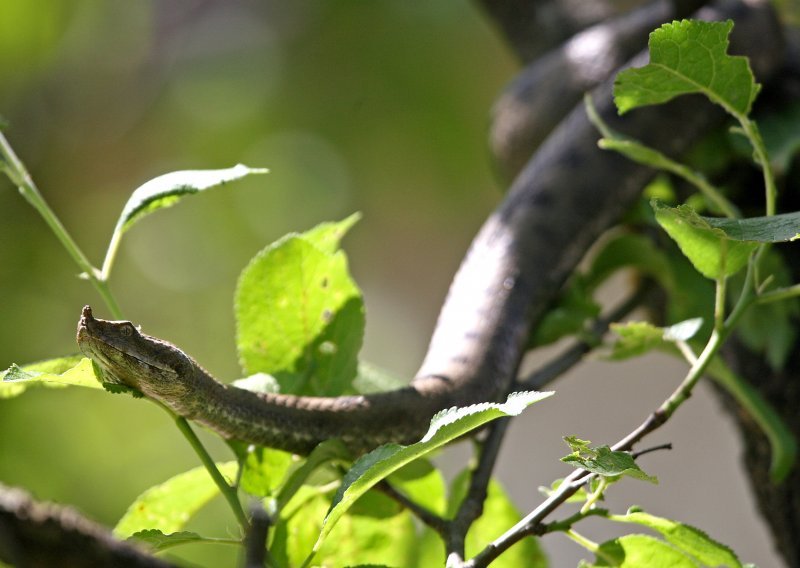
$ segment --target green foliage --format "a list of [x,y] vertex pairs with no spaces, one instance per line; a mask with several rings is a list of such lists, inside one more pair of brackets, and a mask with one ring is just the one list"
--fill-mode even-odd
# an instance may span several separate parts
[[621,324],[612,324],[610,329],[618,335],[618,339],[613,345],[609,358],[613,360],[622,360],[639,356],[654,349],[663,348],[670,349],[676,341],[687,341],[693,337],[701,327],[703,318],[694,318],[666,327],[658,327],[648,322],[628,322]]
[[[180,531],[193,514],[220,492],[204,467],[198,467],[177,475],[158,485],[151,487],[139,496],[129,507],[114,529],[115,537],[126,538],[145,530],[155,529],[167,534]],[[231,479],[235,476],[238,464],[234,462],[216,464],[221,473]]]
[[145,544],[154,551],[162,551],[177,546],[199,542],[213,542],[213,539],[208,539],[196,533],[187,531],[182,531],[169,534],[165,534],[161,531],[156,529],[148,529],[137,532],[130,537],[133,540]]
[[697,271],[707,278],[714,280],[735,274],[747,264],[750,255],[757,247],[756,243],[733,240],[728,237],[724,230],[711,225],[707,218],[702,217],[686,205],[672,208],[663,205],[654,200],[651,205],[655,211],[657,221],[677,244],[686,257],[690,260]]
[[517,416],[528,406],[552,395],[552,392],[521,392],[511,394],[505,403],[483,403],[461,408],[454,408],[440,412],[432,418],[429,430],[419,442],[408,446],[389,444],[380,447],[357,460],[345,477],[334,499],[314,549],[317,550],[341,517],[357,500],[380,481],[414,460],[424,456],[444,445],[492,420],[505,416]]
[[588,441],[572,436],[563,438],[574,452],[562,458],[561,461],[607,478],[615,478],[627,476],[657,484],[657,478],[646,474],[635,462],[629,452],[613,451],[606,445],[591,448]]
[[661,534],[668,543],[703,566],[715,567],[741,568],[741,564],[735,553],[728,547],[712,539],[704,532],[692,526],[652,515],[639,511],[630,511],[625,515],[613,515],[608,518],[618,522],[638,524],[654,530]]
[[241,274],[236,292],[237,345],[242,366],[247,374],[266,373],[276,377],[284,393],[313,395],[337,395],[352,391],[351,384],[357,373],[357,356],[362,343],[364,324],[364,308],[360,292],[348,273],[346,255],[337,249],[339,240],[357,218],[351,217],[337,224],[325,224],[301,235],[290,235],[269,246],[256,256]]
[[698,568],[697,564],[688,556],[664,542],[647,535],[637,534],[631,534],[603,543],[596,552],[597,560],[592,564],[583,562],[578,566],[582,568],[603,567],[634,568]]
[[[466,536],[465,547],[465,556],[470,557],[478,553],[491,541],[502,534],[504,527],[512,526],[520,520],[520,513],[498,481],[492,480],[487,489],[487,496],[483,509],[484,513],[470,528]],[[533,568],[545,568],[549,565],[546,557],[536,538],[527,538],[500,556],[490,565],[494,568],[516,568],[522,566]],[[439,537],[430,529],[425,528],[417,548],[416,568],[424,568],[435,566],[444,566],[446,562],[444,545]],[[454,515],[467,493],[470,481],[470,470],[464,470],[456,476],[452,482],[448,504],[448,517]]]
[[747,116],[760,87],[755,81],[748,60],[744,57],[727,55],[728,38],[734,22],[710,22],[685,20],[665,25],[650,34],[650,63],[644,67],[631,69],[619,73],[615,81],[614,99],[621,114],[641,106],[663,103],[683,94],[701,93],[734,115]]
[[35,386],[54,387],[79,386],[98,389],[102,387],[96,378],[91,360],[77,355],[58,358],[23,366],[12,365],[9,369],[0,373],[0,399],[9,398],[20,395],[30,387]]

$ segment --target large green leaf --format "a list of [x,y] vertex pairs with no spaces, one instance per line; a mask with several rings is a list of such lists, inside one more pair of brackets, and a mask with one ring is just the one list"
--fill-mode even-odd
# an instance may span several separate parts
[[248,447],[241,464],[242,468],[239,483],[240,488],[253,496],[264,497],[272,496],[281,486],[288,471],[293,462],[293,458],[290,453],[274,449],[257,446],[255,447]]
[[528,406],[552,395],[552,392],[532,392],[511,393],[505,403],[483,403],[461,408],[454,408],[440,412],[432,418],[429,430],[419,442],[408,446],[393,444],[384,445],[361,457],[352,467],[345,476],[323,525],[315,550],[318,550],[336,523],[342,516],[358,499],[379,482],[415,459],[421,457],[492,420],[506,416],[517,416]]
[[731,549],[709,537],[706,533],[694,527],[668,519],[659,517],[643,512],[636,511],[621,515],[613,515],[608,518],[619,522],[636,524],[650,528],[660,533],[671,545],[695,559],[703,565],[712,568],[722,567],[735,568],[741,568],[741,563],[736,555]]
[[723,229],[711,225],[708,218],[701,217],[689,207],[684,205],[673,208],[664,205],[654,199],[651,204],[655,212],[657,221],[677,244],[683,253],[691,262],[697,271],[707,278],[714,279],[733,275],[746,265],[750,255],[757,247],[758,243],[746,241],[732,240]]
[[0,399],[13,397],[23,393],[27,388],[36,386],[51,387],[79,386],[97,389],[103,388],[96,375],[91,360],[79,355],[58,358],[23,366],[12,365],[9,369],[0,373]]
[[267,247],[254,258],[241,274],[236,293],[237,344],[241,363],[247,374],[266,373],[275,377],[281,385],[281,392],[294,394],[335,396],[350,391],[352,382],[357,372],[357,356],[362,343],[364,324],[364,310],[361,294],[348,272],[346,256],[334,246],[343,233],[354,222],[352,217],[337,224],[328,223],[314,229],[305,235],[290,235]]
[[[371,492],[365,498],[362,506],[352,510],[340,520],[328,541],[321,546],[316,555],[316,561],[312,566],[359,566],[366,565],[407,566],[411,565],[417,544],[414,524],[410,514],[388,498],[376,492]],[[272,531],[271,554],[279,566],[301,566],[308,555],[321,529],[324,518],[329,506],[329,497],[317,494],[304,501],[302,505],[287,512]]]
[[[160,484],[150,488],[140,495],[129,507],[114,529],[114,535],[120,538],[126,538],[136,533],[149,529],[156,529],[165,534],[174,533],[181,530],[189,519],[202,507],[220,492],[205,468],[201,466],[175,476]],[[237,461],[216,464],[222,474],[233,480],[238,467]]]
[[614,88],[614,96],[617,107],[621,114],[637,107],[663,103],[683,94],[701,93],[733,115],[744,116],[748,114],[760,87],[755,81],[747,59],[740,56],[730,56],[726,53],[729,43],[728,37],[734,22],[709,22],[684,20],[663,25],[649,35],[650,63],[643,67],[626,70],[617,75]]

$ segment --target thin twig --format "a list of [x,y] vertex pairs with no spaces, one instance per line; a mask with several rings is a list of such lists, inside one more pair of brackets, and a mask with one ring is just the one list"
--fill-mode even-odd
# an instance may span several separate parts
[[640,450],[631,452],[631,458],[636,459],[641,456],[652,452],[664,450],[672,450],[673,448],[671,442],[662,444]]
[[376,487],[381,492],[412,512],[419,520],[441,535],[446,534],[449,522],[445,519],[419,504],[410,499],[385,480],[379,483]]

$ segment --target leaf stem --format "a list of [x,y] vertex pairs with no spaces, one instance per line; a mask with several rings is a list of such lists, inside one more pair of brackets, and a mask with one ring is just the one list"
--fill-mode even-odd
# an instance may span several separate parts
[[569,529],[563,532],[567,536],[572,540],[582,546],[588,550],[593,553],[598,554],[599,550],[599,545],[593,541],[583,536],[572,529]]
[[122,319],[121,310],[108,285],[88,259],[49,206],[39,191],[24,165],[14,152],[4,135],[0,132],[0,157],[4,161],[0,165],[2,170],[17,187],[21,195],[36,209],[81,270],[90,281],[103,299],[113,316],[117,319]]
[[764,180],[766,204],[766,216],[772,216],[776,214],[776,203],[777,191],[773,169],[764,143],[755,121],[750,120],[746,115],[734,114],[742,127],[743,132],[750,142],[753,147],[756,161],[761,167]]
[[218,469],[215,463],[189,424],[186,419],[176,414],[170,409],[162,404],[158,403],[162,408],[170,414],[178,428],[192,447],[221,493],[228,503],[241,527],[244,533],[247,534],[249,527],[249,523],[239,500],[235,488],[229,485]]

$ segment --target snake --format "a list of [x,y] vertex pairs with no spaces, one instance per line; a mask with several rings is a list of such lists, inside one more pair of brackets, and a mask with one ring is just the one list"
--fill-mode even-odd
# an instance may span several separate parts
[[[365,395],[317,397],[257,393],[221,383],[176,345],[145,334],[130,321],[112,321],[94,317],[91,307],[82,308],[76,338],[81,351],[99,367],[104,382],[127,386],[227,438],[307,455],[321,441],[336,437],[357,454],[387,443],[412,444],[424,435],[433,416],[442,409],[499,400],[510,392],[532,330],[587,250],[639,197],[641,189],[653,175],[653,170],[596,148],[598,135],[580,104],[562,119],[516,176],[507,193],[478,232],[452,282],[421,367],[408,387]],[[722,115],[691,99],[678,99],[657,108],[646,108],[619,118],[612,102],[612,79],[604,80],[592,91],[600,115],[610,126],[669,154],[679,154],[722,119]],[[783,55],[779,27],[768,5],[726,1],[709,16],[718,19],[733,17],[737,23],[731,47],[748,54],[759,78],[774,72]]]

